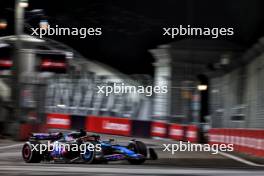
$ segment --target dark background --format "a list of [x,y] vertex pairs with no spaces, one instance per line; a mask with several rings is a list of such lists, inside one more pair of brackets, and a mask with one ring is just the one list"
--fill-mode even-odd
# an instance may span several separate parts
[[[260,8],[264,7],[264,0],[163,0],[92,0],[65,0],[61,1],[49,0],[29,0],[29,8],[26,10],[39,9],[44,9],[47,18],[51,26],[59,25],[61,27],[102,27],[103,31],[103,36],[89,36],[85,39],[79,39],[79,37],[63,36],[52,36],[51,38],[61,41],[69,45],[90,59],[97,60],[114,67],[125,73],[132,74],[153,74],[152,63],[155,61],[147,49],[154,48],[158,45],[181,40],[186,38],[195,39],[188,37],[180,37],[172,39],[167,36],[163,36],[163,27],[174,27],[181,24],[185,25],[189,24],[193,27],[217,27],[234,28],[235,36],[221,37],[218,39],[229,41],[246,49],[256,42],[259,37],[263,36],[264,30],[264,11]],[[0,19],[4,18],[8,20],[8,29],[0,31],[0,35],[13,34],[13,27],[14,16],[13,18],[14,1],[10,0],[0,0]],[[28,20],[29,24],[36,27],[38,23],[39,19]],[[209,39],[204,37],[202,40]]]

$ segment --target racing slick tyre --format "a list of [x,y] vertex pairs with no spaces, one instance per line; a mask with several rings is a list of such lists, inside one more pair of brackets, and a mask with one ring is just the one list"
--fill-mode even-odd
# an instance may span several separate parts
[[[30,142],[26,142],[23,146],[22,150],[22,154],[23,158],[26,163],[39,163],[42,159],[42,155],[40,153],[40,142],[36,141],[32,141]],[[37,146],[35,147],[33,149],[33,146]]]
[[128,148],[129,149],[135,152],[136,153],[140,154],[144,156],[144,158],[140,159],[128,159],[129,163],[132,164],[136,165],[143,164],[145,161],[147,157],[147,148],[145,144],[143,142],[139,141],[135,141],[131,143],[129,143]]
[[87,146],[92,144],[93,145],[95,144],[91,143],[86,143],[86,151],[84,152],[81,151],[80,153],[80,157],[82,160],[83,161],[88,164],[94,163],[95,161],[95,151],[93,150],[89,150],[89,146]]

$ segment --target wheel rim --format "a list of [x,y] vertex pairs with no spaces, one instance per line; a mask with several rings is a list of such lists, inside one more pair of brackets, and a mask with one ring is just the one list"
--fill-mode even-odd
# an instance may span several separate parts
[[92,151],[87,150],[83,156],[83,159],[87,161],[89,161],[92,157]]
[[31,152],[31,150],[29,146],[27,145],[26,145],[23,150],[23,156],[25,159],[29,159]]

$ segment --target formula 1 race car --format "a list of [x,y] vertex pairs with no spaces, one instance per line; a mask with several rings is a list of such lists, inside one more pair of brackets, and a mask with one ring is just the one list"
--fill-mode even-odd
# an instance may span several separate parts
[[54,162],[59,161],[67,163],[81,162],[88,163],[108,163],[108,161],[126,160],[132,164],[141,164],[148,160],[156,160],[158,156],[153,148],[148,148],[143,142],[135,140],[131,140],[126,146],[115,144],[113,139],[106,141],[102,141],[99,135],[87,135],[86,131],[81,130],[78,132],[73,132],[65,134],[61,133],[34,133],[30,136],[29,140],[24,145],[22,149],[22,156],[25,162],[30,163],[38,163],[42,161],[50,161]]

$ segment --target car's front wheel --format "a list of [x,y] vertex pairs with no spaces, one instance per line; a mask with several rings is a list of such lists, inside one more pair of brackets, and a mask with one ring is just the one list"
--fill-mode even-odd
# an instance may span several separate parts
[[147,157],[147,147],[143,142],[139,141],[134,141],[130,143],[129,142],[128,149],[129,149],[133,151],[138,154],[140,154],[144,156],[144,158],[138,159],[128,159],[129,163],[131,164],[140,165],[138,164],[143,164],[145,161]]

